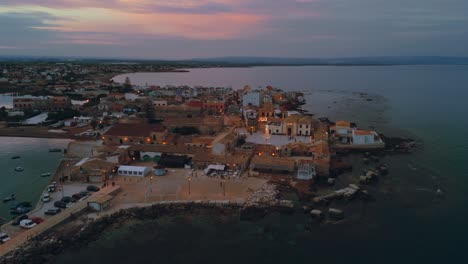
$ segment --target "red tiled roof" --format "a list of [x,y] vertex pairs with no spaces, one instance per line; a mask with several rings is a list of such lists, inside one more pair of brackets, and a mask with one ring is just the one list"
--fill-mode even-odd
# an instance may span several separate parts
[[162,132],[166,129],[161,125],[159,124],[155,125],[142,123],[138,124],[124,123],[118,123],[115,125],[104,134],[106,136],[119,136],[142,137],[149,137],[151,134],[151,132]]
[[357,135],[373,135],[373,132],[372,131],[364,130],[356,130],[353,132]]

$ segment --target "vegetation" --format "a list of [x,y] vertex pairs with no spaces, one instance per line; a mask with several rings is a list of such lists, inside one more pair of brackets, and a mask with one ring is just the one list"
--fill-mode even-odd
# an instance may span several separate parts
[[48,120],[57,121],[57,122],[65,119],[69,119],[80,115],[80,112],[72,109],[65,109],[64,111],[58,112],[52,112],[48,113],[47,121]]

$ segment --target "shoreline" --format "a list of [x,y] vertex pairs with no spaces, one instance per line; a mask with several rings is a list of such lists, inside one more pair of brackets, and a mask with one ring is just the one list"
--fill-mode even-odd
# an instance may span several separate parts
[[165,217],[210,215],[229,216],[237,217],[241,220],[252,221],[256,219],[264,217],[266,214],[275,212],[285,214],[289,214],[294,213],[296,209],[292,207],[279,205],[266,207],[243,207],[243,205],[238,203],[214,203],[208,202],[204,203],[196,201],[188,201],[184,203],[174,201],[173,203],[167,202],[157,203],[142,207],[134,207],[126,209],[122,209],[116,212],[102,216],[94,220],[91,218],[86,218],[86,214],[75,215],[55,228],[30,240],[12,251],[0,257],[0,263],[10,264],[29,263],[49,263],[68,250],[73,249],[79,249],[85,247],[90,243],[99,239],[103,232],[113,229],[115,229],[132,221],[141,220],[157,219],[161,217]]
[[57,133],[49,132],[47,128],[41,127],[34,126],[30,127],[0,127],[0,137],[19,137],[34,138],[57,139],[66,139],[77,140],[77,137],[72,136],[67,132],[61,133]]

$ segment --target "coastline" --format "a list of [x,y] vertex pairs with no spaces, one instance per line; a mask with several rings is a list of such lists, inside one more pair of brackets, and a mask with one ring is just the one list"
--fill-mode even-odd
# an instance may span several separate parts
[[67,132],[61,133],[57,133],[49,132],[48,128],[42,127],[38,127],[34,126],[32,127],[0,127],[0,137],[20,137],[37,138],[60,139],[70,139],[77,140],[77,138],[71,135]]
[[0,256],[0,263],[8,264],[31,263],[48,263],[56,259],[57,256],[71,249],[75,250],[85,247],[90,243],[97,240],[104,232],[118,228],[133,221],[140,220],[153,220],[163,217],[192,216],[209,215],[230,216],[249,221],[264,217],[267,213],[276,213],[289,214],[294,213],[295,209],[289,206],[251,207],[243,207],[243,204],[237,203],[216,203],[208,201],[204,203],[200,201],[182,202],[174,201],[157,203],[142,207],[134,207],[126,209],[122,209],[116,212],[99,217],[95,220],[91,218],[86,218],[86,214],[74,215],[57,227],[30,240],[19,247],[3,256]]

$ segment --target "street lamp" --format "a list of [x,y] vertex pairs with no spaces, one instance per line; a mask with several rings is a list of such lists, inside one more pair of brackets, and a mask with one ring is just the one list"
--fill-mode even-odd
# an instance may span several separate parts
[[191,177],[189,177],[188,180],[188,193],[190,196],[191,192]]
[[223,180],[223,196],[226,196],[226,180]]

